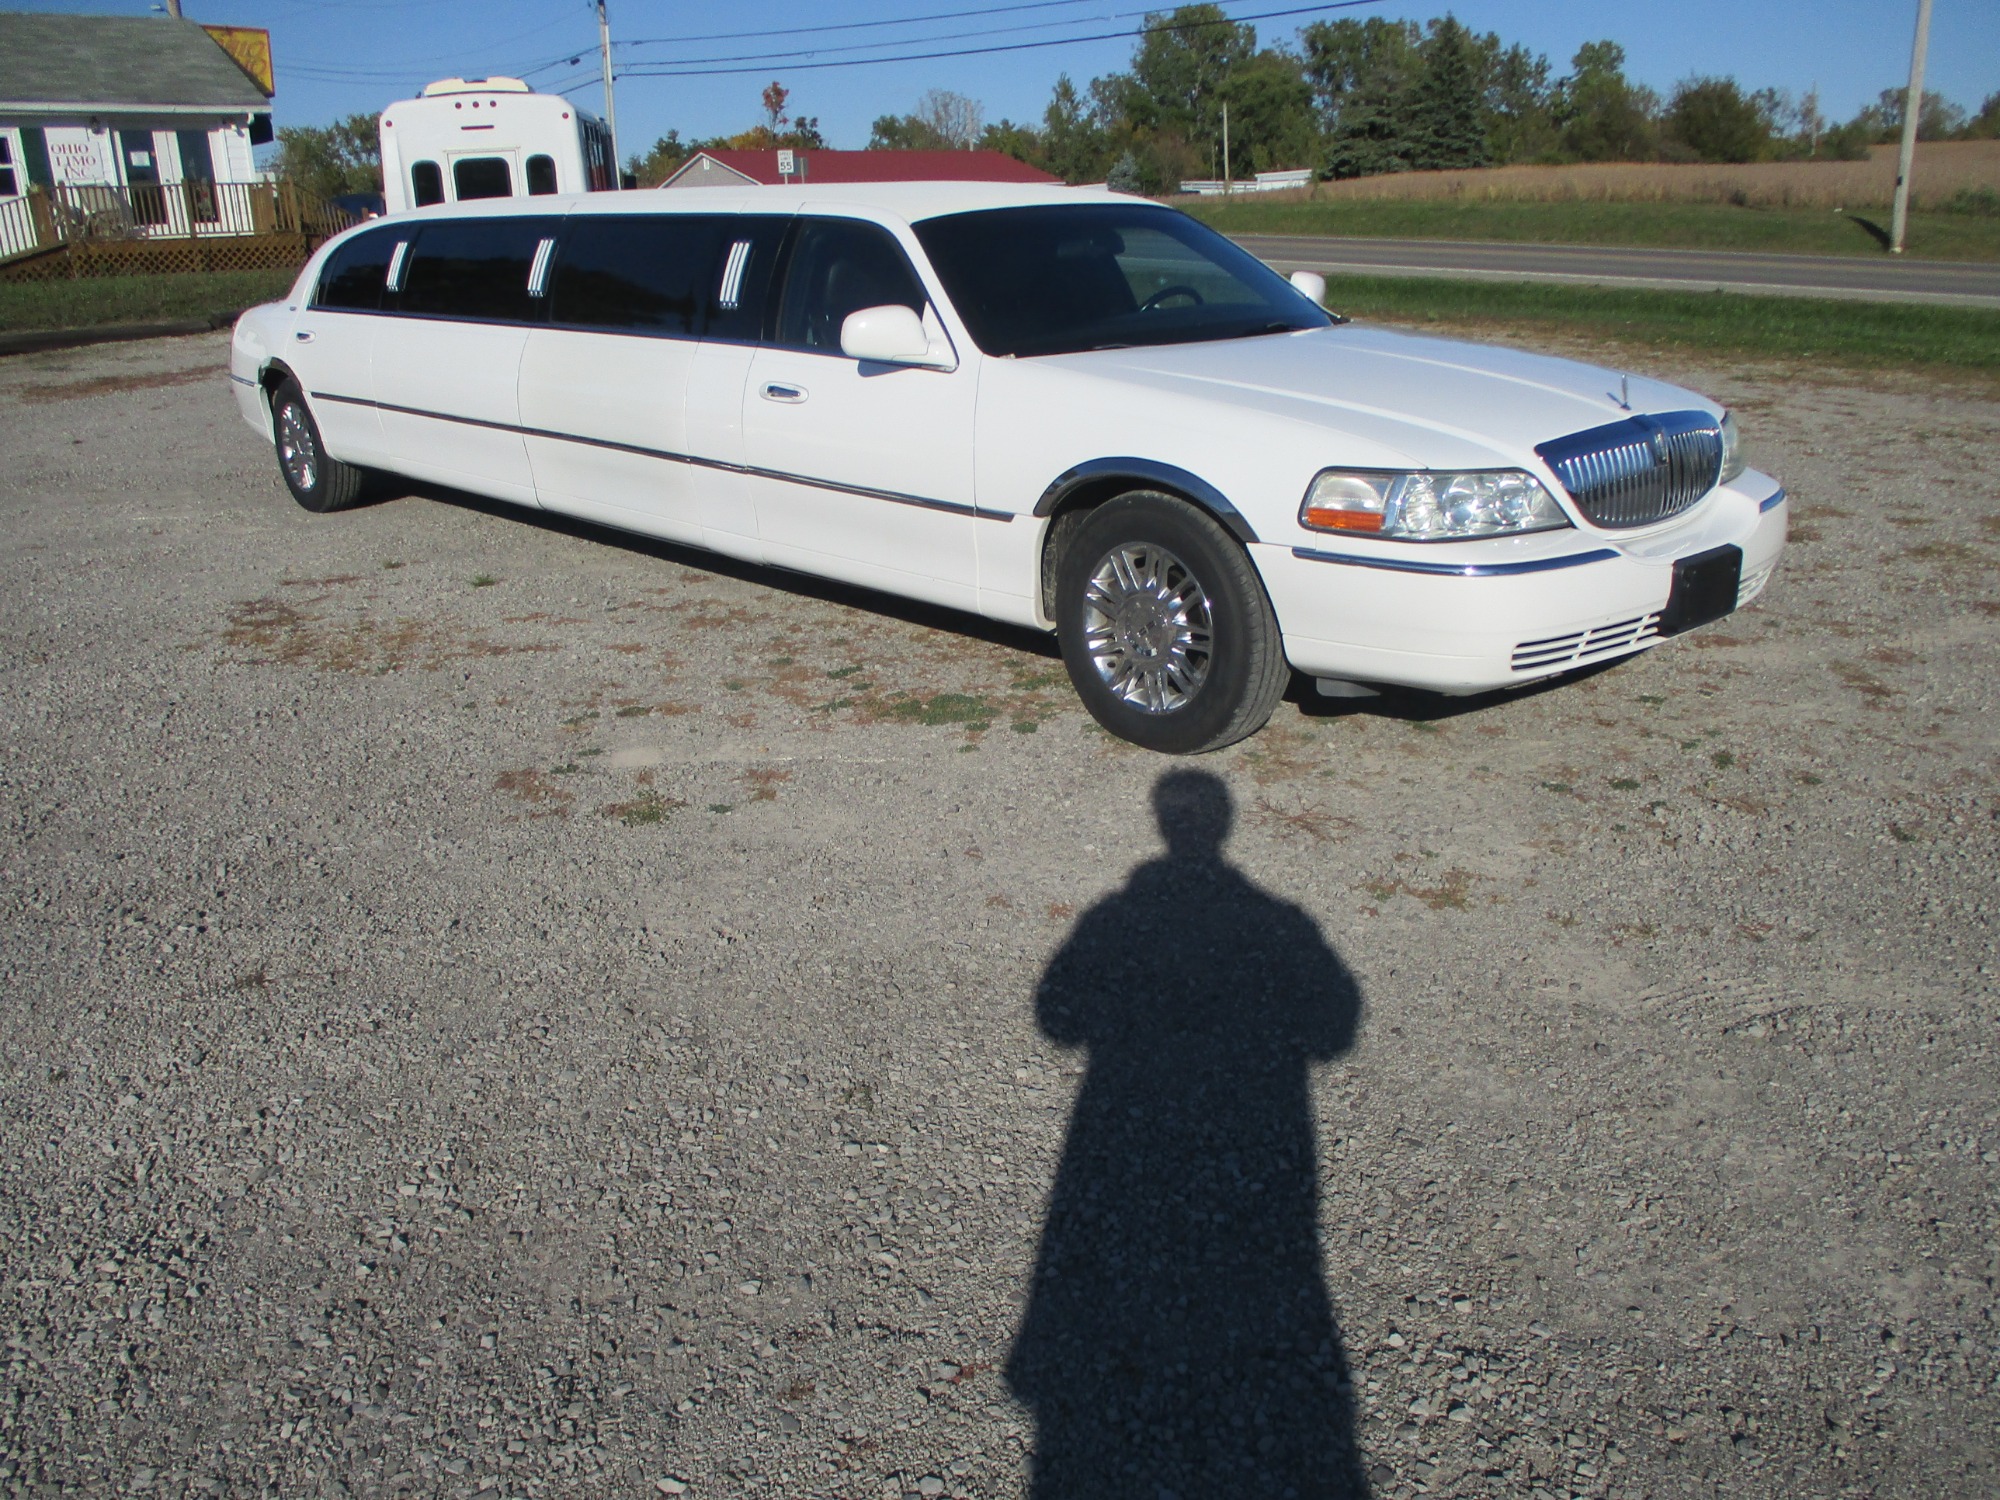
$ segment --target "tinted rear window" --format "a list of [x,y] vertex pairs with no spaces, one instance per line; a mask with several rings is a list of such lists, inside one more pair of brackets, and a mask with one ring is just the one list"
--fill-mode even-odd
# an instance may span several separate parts
[[578,216],[567,225],[550,286],[551,322],[565,326],[686,335],[699,334],[710,276],[717,268],[724,221],[713,216],[673,216],[623,217]]
[[396,229],[378,229],[356,236],[334,252],[322,270],[313,303],[315,307],[372,311],[379,308],[389,262],[400,234]]
[[537,309],[527,290],[528,273],[540,239],[556,234],[557,219],[491,219],[438,222],[424,225],[411,248],[403,273],[399,310],[406,314],[491,320],[530,321]]

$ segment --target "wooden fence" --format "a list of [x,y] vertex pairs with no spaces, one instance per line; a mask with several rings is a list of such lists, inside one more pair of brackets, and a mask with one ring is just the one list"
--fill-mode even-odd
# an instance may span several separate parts
[[0,203],[0,279],[41,280],[152,271],[189,271],[262,268],[300,263],[313,245],[355,222],[353,217],[288,183],[188,183],[130,186],[62,185],[32,188],[25,196]]

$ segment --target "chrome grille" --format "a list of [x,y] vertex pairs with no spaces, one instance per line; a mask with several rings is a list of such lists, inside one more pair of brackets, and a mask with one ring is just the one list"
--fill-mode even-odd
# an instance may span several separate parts
[[1535,451],[1549,465],[1590,521],[1603,528],[1632,528],[1665,519],[1689,509],[1712,490],[1719,479],[1722,460],[1722,439],[1718,421],[1702,411],[1687,411],[1634,417],[1540,444]]

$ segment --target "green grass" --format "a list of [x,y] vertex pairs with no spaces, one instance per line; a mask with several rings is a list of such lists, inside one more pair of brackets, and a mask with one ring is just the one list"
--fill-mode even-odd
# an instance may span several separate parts
[[186,321],[228,313],[283,296],[296,276],[296,271],[276,270],[175,275],[143,275],[32,283],[0,283],[0,332]]
[[[1317,201],[1200,203],[1186,205],[1188,213],[1229,234],[1271,233],[1851,255],[1884,255],[1882,242],[1861,221],[1887,232],[1888,210],[1858,207],[1849,215],[1830,210],[1745,207],[1713,203],[1641,202],[1331,199]],[[1921,212],[1910,215],[1905,251],[1910,257],[1971,261],[2000,261],[2000,218],[1978,213]]]
[[1976,308],[1740,295],[1735,293],[1634,290],[1563,285],[1341,275],[1329,279],[1328,306],[1351,316],[1381,322],[1552,330],[1637,344],[1861,367],[1907,367],[1933,371],[2000,372],[2000,311]]

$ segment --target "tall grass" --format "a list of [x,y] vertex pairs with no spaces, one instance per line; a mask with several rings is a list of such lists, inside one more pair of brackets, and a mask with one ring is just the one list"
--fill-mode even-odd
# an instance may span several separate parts
[[[1863,162],[1813,160],[1735,165],[1643,163],[1611,163],[1546,166],[1525,165],[1462,171],[1411,172],[1317,184],[1305,191],[1254,195],[1238,201],[1442,200],[1540,202],[1682,202],[1782,208],[1874,208],[1889,205],[1895,189],[1896,147],[1880,146]],[[1946,211],[1974,211],[2000,189],[2000,140],[1926,143],[1918,147],[1912,178],[1912,205]]]

